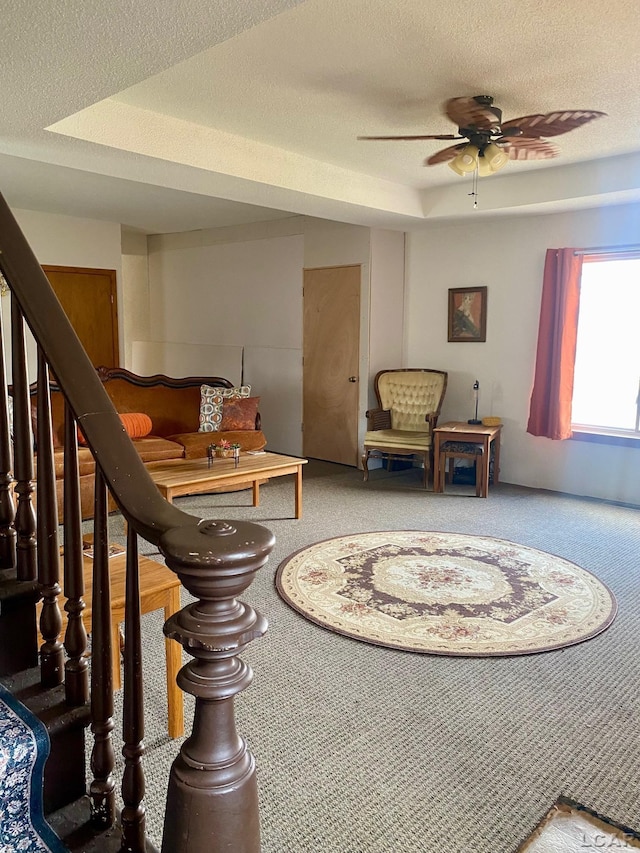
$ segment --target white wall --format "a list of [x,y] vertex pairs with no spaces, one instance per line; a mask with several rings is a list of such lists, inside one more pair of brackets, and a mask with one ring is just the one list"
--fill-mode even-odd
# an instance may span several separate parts
[[115,269],[119,274],[121,267],[121,226],[117,223],[92,220],[27,210],[13,209],[13,213],[37,258],[41,264],[87,267],[102,269]]
[[274,222],[182,234],[156,236],[149,239],[150,321],[149,340],[133,343],[138,364],[142,358],[149,372],[166,372],[172,375],[199,374],[224,376],[237,383],[241,380],[252,385],[252,394],[261,397],[260,410],[270,450],[297,455],[302,453],[301,423],[302,353],[302,278],[304,242],[300,217]]
[[118,312],[123,335],[120,346],[123,357],[120,365],[133,371],[133,340],[150,338],[148,254],[146,235],[122,230],[122,298],[119,303]]
[[[554,441],[529,435],[526,428],[534,370],[545,249],[568,246],[581,247],[612,246],[639,242],[640,206],[622,206],[540,216],[467,220],[463,223],[434,225],[407,235],[407,365],[438,368],[449,371],[449,384],[440,422],[473,417],[471,386],[476,378],[480,381],[479,417],[491,414],[501,416],[504,424],[502,446],[501,479],[511,483],[640,504],[640,450],[575,441]],[[488,289],[487,343],[447,343],[447,310],[448,288],[486,285]]]
[[[375,230],[371,231],[371,291],[370,314],[369,365],[369,377],[374,377],[377,372],[383,369],[405,366],[404,337],[405,235],[401,232]],[[371,381],[370,390],[369,407],[376,403]]]

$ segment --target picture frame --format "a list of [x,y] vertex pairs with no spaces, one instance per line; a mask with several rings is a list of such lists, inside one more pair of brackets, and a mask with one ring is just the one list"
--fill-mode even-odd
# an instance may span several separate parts
[[487,302],[487,286],[450,288],[448,292],[448,342],[486,342]]

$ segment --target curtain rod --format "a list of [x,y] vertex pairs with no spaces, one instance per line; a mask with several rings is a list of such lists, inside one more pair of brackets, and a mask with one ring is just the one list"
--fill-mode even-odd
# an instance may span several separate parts
[[626,253],[624,252],[636,251],[640,252],[640,244],[627,244],[629,245],[605,246],[574,249],[574,255],[603,254]]

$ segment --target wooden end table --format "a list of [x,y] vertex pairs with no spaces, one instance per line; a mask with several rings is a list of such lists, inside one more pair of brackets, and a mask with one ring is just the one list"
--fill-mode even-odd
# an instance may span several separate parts
[[435,428],[433,433],[434,437],[434,492],[444,492],[444,477],[441,471],[440,459],[441,445],[448,441],[462,442],[482,445],[482,451],[477,462],[480,467],[478,476],[481,476],[481,483],[480,496],[486,498],[488,494],[490,455],[492,443],[495,449],[494,462],[494,484],[499,482],[500,440],[501,424],[496,426],[485,426],[481,424],[469,424],[465,422],[447,422]]

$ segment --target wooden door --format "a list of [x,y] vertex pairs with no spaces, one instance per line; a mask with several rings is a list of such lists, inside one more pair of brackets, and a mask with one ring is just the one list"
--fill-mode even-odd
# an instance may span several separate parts
[[303,299],[303,452],[305,456],[352,466],[358,465],[358,440],[360,301],[361,267],[358,265],[304,270]]
[[94,269],[53,266],[43,266],[44,271],[81,342],[94,366],[119,367],[118,329],[116,287],[116,270]]

